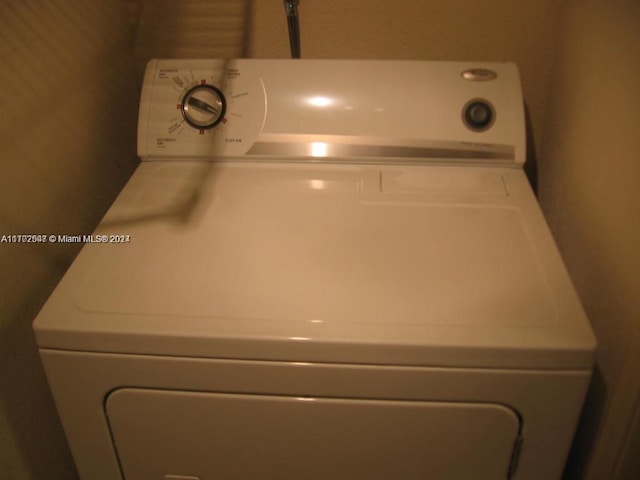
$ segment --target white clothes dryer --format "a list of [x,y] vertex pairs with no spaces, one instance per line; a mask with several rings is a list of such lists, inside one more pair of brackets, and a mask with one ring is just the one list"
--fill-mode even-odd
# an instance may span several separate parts
[[154,60],[148,64],[141,97],[138,144],[142,163],[80,253],[35,320],[34,327],[46,373],[81,477],[86,480],[351,479],[559,480],[589,382],[596,341],[522,168],[526,156],[523,102],[516,66],[506,63],[298,60]]

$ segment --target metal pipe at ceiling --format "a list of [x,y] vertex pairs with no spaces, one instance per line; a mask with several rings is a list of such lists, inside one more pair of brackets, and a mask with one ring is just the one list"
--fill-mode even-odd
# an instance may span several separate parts
[[300,35],[297,6],[300,0],[284,0],[285,14],[286,12],[289,35],[289,40],[292,58],[300,58]]

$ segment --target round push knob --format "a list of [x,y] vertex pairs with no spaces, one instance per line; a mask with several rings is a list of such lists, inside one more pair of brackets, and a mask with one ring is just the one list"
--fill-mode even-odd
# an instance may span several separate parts
[[482,131],[491,127],[495,118],[495,113],[491,104],[485,100],[472,100],[466,104],[463,110],[463,120],[467,127],[475,131]]

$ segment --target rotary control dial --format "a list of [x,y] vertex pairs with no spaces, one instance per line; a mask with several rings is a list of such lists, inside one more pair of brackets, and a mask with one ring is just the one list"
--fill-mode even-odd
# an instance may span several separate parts
[[217,88],[211,85],[203,83],[190,89],[184,94],[181,106],[181,110],[183,117],[188,124],[194,128],[201,130],[211,129],[216,126],[223,120],[226,108],[226,102],[223,93]]

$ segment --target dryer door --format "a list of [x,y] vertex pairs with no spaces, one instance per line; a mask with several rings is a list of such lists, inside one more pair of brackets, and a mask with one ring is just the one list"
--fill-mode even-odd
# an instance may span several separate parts
[[349,399],[168,391],[125,388],[116,391],[109,396],[105,407],[125,480],[145,480],[149,479],[224,480],[270,479],[277,480],[386,480],[390,479],[487,480],[506,479],[514,446],[520,427],[518,415],[510,409],[497,404]]

